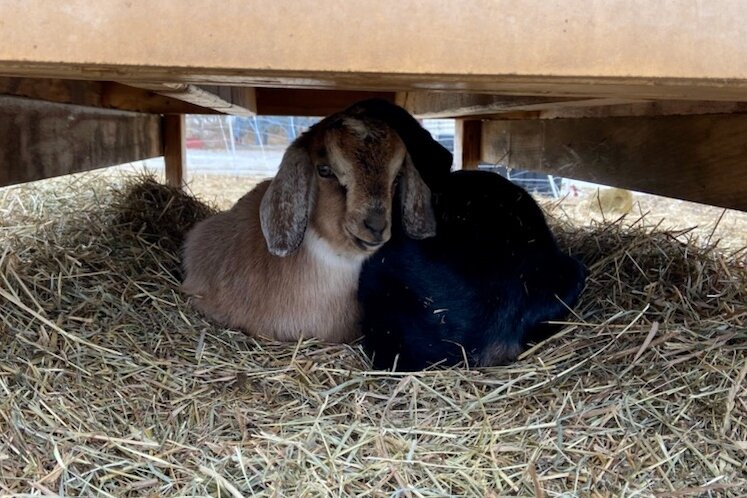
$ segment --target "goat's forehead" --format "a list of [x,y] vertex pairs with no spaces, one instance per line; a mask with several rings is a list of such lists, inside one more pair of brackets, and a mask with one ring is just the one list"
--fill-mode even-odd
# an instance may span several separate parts
[[386,135],[386,130],[380,123],[370,122],[364,122],[363,120],[350,117],[341,118],[340,125],[341,123],[340,129],[346,130],[349,133],[363,140],[368,139],[375,139],[379,136]]
[[[364,133],[346,126],[346,127],[334,130],[338,133],[331,133],[326,136],[326,147],[332,158],[336,159],[341,163],[364,169],[386,167],[389,163],[401,161],[404,157],[405,151],[404,145],[394,131],[388,128],[373,129],[367,128],[368,132]],[[363,126],[367,124],[356,120],[351,120]]]
[[342,167],[348,168],[354,172],[367,173],[375,173],[383,169],[393,171],[402,163],[405,153],[404,146],[397,140],[378,141],[356,140],[334,140],[328,146],[330,157]]
[[326,134],[343,138],[348,141],[357,141],[376,142],[390,140],[392,135],[397,133],[385,122],[375,118],[364,116],[354,116],[343,114],[334,115],[324,120],[326,123]]

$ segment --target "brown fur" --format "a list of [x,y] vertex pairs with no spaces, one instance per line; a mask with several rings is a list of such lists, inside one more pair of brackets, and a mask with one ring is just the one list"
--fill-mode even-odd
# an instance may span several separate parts
[[[186,274],[183,291],[194,296],[195,306],[211,318],[232,327],[242,328],[251,334],[281,340],[295,340],[302,336],[337,342],[352,340],[359,335],[357,324],[359,311],[356,295],[360,268],[365,259],[390,238],[391,213],[397,178],[401,178],[399,194],[403,204],[403,227],[412,237],[422,238],[434,234],[435,222],[430,206],[430,193],[410,161],[404,146],[396,133],[382,122],[361,117],[351,118],[343,113],[325,119],[295,141],[286,152],[276,179],[262,183],[239,200],[232,209],[201,222],[188,234],[184,248],[184,266]],[[330,165],[336,177],[326,178],[317,173],[320,165]]]

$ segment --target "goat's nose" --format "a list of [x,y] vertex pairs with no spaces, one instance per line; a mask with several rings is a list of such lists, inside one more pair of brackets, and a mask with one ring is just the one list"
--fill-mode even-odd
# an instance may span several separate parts
[[371,233],[375,238],[377,242],[383,239],[382,235],[388,224],[384,211],[379,209],[375,209],[370,211],[364,221],[364,225]]

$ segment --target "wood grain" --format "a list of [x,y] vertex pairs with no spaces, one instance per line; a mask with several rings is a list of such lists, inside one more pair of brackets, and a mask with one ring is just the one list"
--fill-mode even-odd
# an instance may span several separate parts
[[64,1],[28,0],[3,2],[0,36],[0,74],[102,80],[332,89],[461,91],[544,96],[563,95],[747,101],[747,2],[740,0],[678,1],[664,0],[521,0],[473,0],[467,3],[450,0],[344,0],[255,0],[246,2],[217,0]]
[[484,121],[482,127],[482,157],[484,161],[524,169],[543,171],[557,175],[724,207],[747,210],[747,114],[715,114],[694,116],[637,117],[573,119]]
[[184,187],[186,167],[186,124],[184,115],[166,115],[163,119],[163,133],[164,155],[166,184],[179,188]]
[[170,113],[199,114],[213,114],[217,111],[160,95],[150,91],[120,84],[113,82],[104,82],[80,80],[70,80],[50,78],[22,78],[0,77],[0,95],[24,97],[51,102],[124,110],[138,112],[161,114]]
[[478,120],[458,119],[455,122],[455,128],[454,145],[455,143],[454,155],[455,167],[459,169],[477,169],[479,163],[481,159],[482,147],[482,122]]
[[31,181],[154,157],[162,155],[161,132],[161,118],[156,115],[141,114],[35,101],[21,98],[0,96],[0,186]]

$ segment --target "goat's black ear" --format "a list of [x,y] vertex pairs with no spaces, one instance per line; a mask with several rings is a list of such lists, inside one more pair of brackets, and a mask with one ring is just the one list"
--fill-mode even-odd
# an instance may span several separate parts
[[309,217],[311,202],[311,186],[313,179],[313,170],[310,157],[304,147],[294,143],[286,150],[277,174],[263,196],[260,207],[260,224],[270,253],[277,256],[285,256],[297,250],[303,240]]
[[399,187],[399,192],[401,203],[403,227],[408,236],[414,239],[423,239],[434,236],[436,232],[436,221],[431,200],[431,192],[414,166],[409,154],[405,154]]

